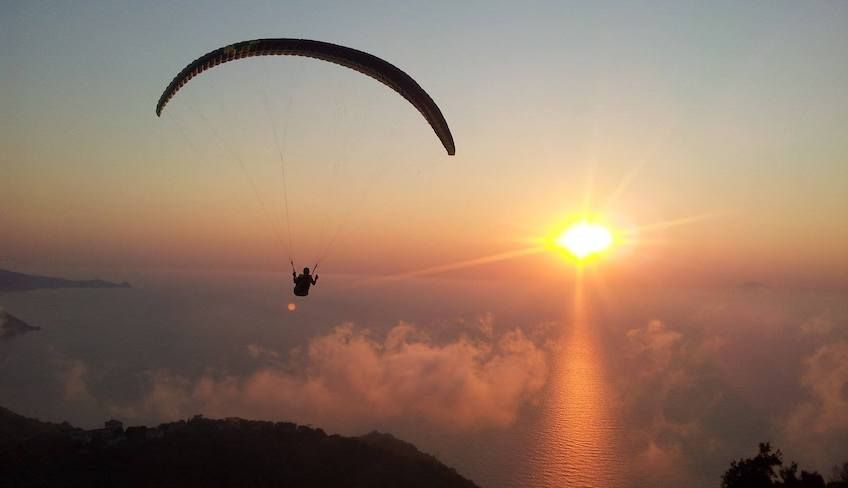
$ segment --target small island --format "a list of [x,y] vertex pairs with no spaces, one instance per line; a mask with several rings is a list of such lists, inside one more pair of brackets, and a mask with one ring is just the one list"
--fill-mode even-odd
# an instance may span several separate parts
[[40,330],[40,327],[30,325],[16,317],[8,313],[4,310],[0,308],[0,340],[7,340],[22,334],[33,331]]
[[0,457],[10,468],[4,475],[10,486],[182,486],[214,487],[233,486],[271,487],[276,486],[320,487],[443,487],[472,488],[476,485],[433,457],[390,435],[375,432],[359,437],[328,435],[322,429],[285,422],[255,421],[232,417],[214,420],[197,415],[189,419],[154,426],[125,426],[118,420],[107,420],[102,428],[85,430],[74,427],[66,422],[59,424],[43,422],[22,416],[0,407]]
[[126,282],[116,283],[98,279],[86,280],[72,280],[61,278],[33,275],[5,270],[0,269],[0,292],[27,291],[41,289],[74,288],[131,288],[130,284]]

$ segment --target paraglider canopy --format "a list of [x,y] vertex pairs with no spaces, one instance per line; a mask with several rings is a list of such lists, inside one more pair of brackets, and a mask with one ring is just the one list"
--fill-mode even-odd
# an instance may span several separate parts
[[[403,97],[421,113],[441,142],[449,155],[455,155],[455,146],[452,134],[440,109],[426,91],[411,77],[403,71],[390,63],[369,53],[338,45],[314,40],[283,38],[269,38],[239,42],[216,49],[198,58],[186,66],[175,76],[162,93],[156,106],[156,113],[159,117],[173,97],[196,76],[221,64],[250,57],[281,56],[297,56],[322,60],[351,69],[375,79]],[[212,123],[212,139],[226,156],[230,156],[241,167],[261,209],[265,213],[271,227],[285,223],[285,230],[276,228],[280,244],[286,245],[284,235],[288,237],[288,254],[296,287],[295,295],[306,296],[310,286],[315,285],[318,277],[317,268],[339,236],[345,223],[362,204],[366,191],[357,192],[360,200],[349,205],[335,229],[328,234],[325,245],[320,246],[310,274],[308,267],[300,277],[295,271],[293,255],[293,244],[289,206],[286,159],[272,112],[267,93],[263,90],[264,106],[279,159],[282,195],[279,215],[276,220],[257,185],[258,179],[251,175],[240,155],[240,151],[229,146],[227,137],[222,137]],[[367,178],[367,172],[360,170],[356,172],[365,176],[363,180],[373,185],[375,178]],[[185,127],[180,128],[189,145],[194,147],[185,131]],[[304,192],[305,199],[311,202],[315,196]],[[180,116],[175,116],[176,122],[180,125]],[[325,235],[322,230],[319,240]]]
[[320,41],[301,39],[279,38],[270,38],[245,41],[225,46],[205,54],[188,65],[174,78],[162,94],[156,106],[156,115],[160,116],[164,108],[174,95],[195,76],[220,64],[244,58],[257,56],[280,55],[302,56],[331,62],[358,71],[384,84],[405,98],[423,115],[442,143],[449,155],[455,155],[455,147],[452,135],[442,112],[430,96],[414,79],[398,68],[385,60],[359,50]]

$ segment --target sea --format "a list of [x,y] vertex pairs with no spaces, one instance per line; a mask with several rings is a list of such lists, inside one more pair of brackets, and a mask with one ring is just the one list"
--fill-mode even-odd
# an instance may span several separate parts
[[485,488],[546,487],[717,486],[731,460],[755,454],[758,442],[771,441],[806,467],[829,473],[829,466],[848,460],[846,426],[817,431],[833,401],[816,390],[819,383],[839,379],[817,369],[819,357],[832,354],[836,374],[848,371],[847,357],[830,353],[848,343],[848,303],[844,290],[734,286],[603,286],[585,279],[544,286],[495,280],[374,278],[325,274],[306,299],[291,295],[291,277],[284,273],[157,271],[98,276],[132,283],[132,288],[34,290],[0,294],[0,309],[40,329],[0,341],[0,405],[26,416],[93,429],[111,417],[130,425],[171,421],[197,414],[293,421],[349,436],[379,430],[411,442]]

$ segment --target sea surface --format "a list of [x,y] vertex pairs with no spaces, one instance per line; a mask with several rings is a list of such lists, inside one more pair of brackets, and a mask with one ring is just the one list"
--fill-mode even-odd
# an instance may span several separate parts
[[[285,375],[320,375],[322,364],[304,352],[315,339],[331,337],[343,325],[363,333],[380,359],[388,356],[388,334],[404,323],[417,330],[405,340],[430,347],[427,374],[453,374],[450,352],[475,346],[475,360],[486,367],[474,412],[457,413],[456,422],[428,402],[446,394],[438,388],[392,402],[392,389],[374,397],[375,407],[405,414],[368,415],[368,407],[318,426],[350,436],[373,430],[390,432],[432,454],[484,487],[532,487],[716,486],[731,459],[753,454],[758,441],[775,440],[787,455],[821,471],[840,461],[837,447],[846,440],[844,431],[822,434],[816,441],[826,448],[812,453],[789,426],[801,405],[817,400],[808,382],[811,356],[846,339],[846,295],[843,291],[819,290],[637,288],[603,289],[578,281],[554,290],[523,289],[511,283],[445,280],[389,281],[325,274],[308,299],[291,297],[289,276],[271,273],[191,273],[159,272],[126,274],[109,278],[134,283],[132,289],[70,289],[0,294],[1,308],[40,329],[0,343],[0,404],[24,415],[92,428],[111,416],[132,423],[155,424],[209,405],[212,414],[229,409],[211,406],[233,385],[244,385],[259,369]],[[263,397],[254,411],[250,398],[240,400],[238,414],[307,423],[313,418],[296,409],[278,411]],[[217,388],[204,395],[200,378],[216,378]],[[498,369],[497,353],[514,361],[508,369]],[[499,342],[505,337],[519,337],[520,347]],[[544,363],[528,365],[538,352]],[[367,367],[352,360],[349,370]],[[362,393],[353,392],[350,401],[362,400]],[[512,376],[530,370],[534,376]],[[354,344],[344,337],[339,344]]]

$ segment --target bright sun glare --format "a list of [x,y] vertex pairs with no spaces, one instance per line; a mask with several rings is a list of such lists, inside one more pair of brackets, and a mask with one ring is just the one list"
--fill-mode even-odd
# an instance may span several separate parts
[[582,221],[573,225],[564,231],[556,240],[557,244],[568,251],[578,259],[583,259],[607,249],[613,243],[612,235],[606,227],[584,221]]

